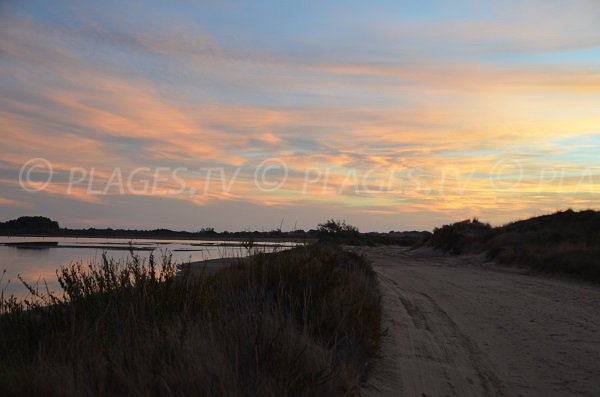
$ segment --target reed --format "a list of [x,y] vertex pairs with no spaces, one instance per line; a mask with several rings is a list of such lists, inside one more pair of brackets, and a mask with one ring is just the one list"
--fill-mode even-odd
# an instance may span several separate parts
[[209,395],[236,396],[250,395],[273,396],[298,395],[356,395],[379,348],[381,305],[375,275],[364,257],[327,245],[311,245],[273,254],[260,254],[243,260],[212,275],[176,277],[176,266],[168,255],[143,261],[135,255],[125,262],[116,262],[104,256],[98,265],[77,263],[59,269],[57,275],[63,291],[58,295],[30,287],[32,296],[24,300],[3,296],[0,305],[0,394],[4,396],[18,395],[77,396],[93,395],[170,396]]

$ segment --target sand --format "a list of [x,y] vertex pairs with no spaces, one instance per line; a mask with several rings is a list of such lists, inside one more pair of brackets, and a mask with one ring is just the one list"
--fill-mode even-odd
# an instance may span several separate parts
[[377,248],[363,249],[374,264],[383,294],[385,336],[383,343],[383,358],[377,363],[363,392],[365,396],[566,396],[577,395],[600,396],[600,286],[531,274],[523,270],[496,266],[474,256],[447,256],[424,250],[412,252],[402,248]]
[[205,260],[185,263],[180,266],[178,270],[178,276],[188,275],[196,277],[197,276],[203,276],[212,275],[222,268],[243,262],[245,258],[234,257],[232,258],[222,258]]

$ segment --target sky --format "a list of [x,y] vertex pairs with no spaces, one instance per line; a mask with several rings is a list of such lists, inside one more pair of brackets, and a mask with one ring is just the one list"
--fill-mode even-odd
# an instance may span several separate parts
[[365,231],[428,230],[443,224],[474,217],[497,224],[567,208],[599,208],[600,180],[600,5],[596,0],[550,1],[299,1],[129,1],[21,1],[0,1],[0,221],[24,215],[45,215],[68,227],[104,227],[238,230],[309,229],[329,218],[344,219]]

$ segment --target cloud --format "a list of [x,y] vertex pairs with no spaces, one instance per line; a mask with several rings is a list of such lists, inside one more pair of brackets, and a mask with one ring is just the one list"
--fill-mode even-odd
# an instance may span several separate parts
[[[577,3],[583,8],[560,15],[561,5],[528,2],[518,19],[513,5],[497,18],[474,18],[469,22],[446,17],[436,21],[397,21],[383,18],[377,23],[358,15],[360,29],[355,41],[334,42],[335,32],[323,30],[322,43],[285,36],[271,38],[273,45],[239,45],[247,40],[232,40],[208,26],[185,23],[166,15],[158,26],[111,24],[85,20],[60,24],[38,16],[3,16],[0,38],[0,76],[5,94],[0,100],[0,116],[3,158],[14,173],[0,183],[0,188],[14,192],[17,170],[31,157],[49,158],[62,178],[37,196],[68,197],[86,204],[105,204],[115,199],[114,193],[92,196],[82,185],[67,195],[65,179],[72,167],[96,168],[98,184],[107,183],[115,166],[129,172],[137,167],[187,167],[182,176],[198,193],[206,190],[205,168],[222,168],[230,178],[240,168],[236,181],[226,192],[211,185],[206,194],[156,195],[165,199],[205,207],[219,203],[242,202],[293,209],[310,202],[375,215],[427,212],[433,213],[505,215],[511,208],[520,213],[561,204],[592,205],[595,191],[576,190],[577,181],[569,180],[561,197],[552,183],[537,192],[536,179],[541,171],[563,167],[579,170],[569,151],[572,140],[600,132],[600,118],[596,105],[600,100],[600,74],[591,62],[515,62],[514,56],[598,46],[597,6],[588,2]],[[289,166],[290,175],[284,187],[276,192],[261,191],[255,184],[254,169],[266,158],[279,158]],[[529,172],[520,187],[505,192],[490,186],[489,175],[496,161],[517,158]],[[391,191],[377,192],[376,188],[390,171],[404,173]],[[307,171],[328,172],[327,189],[322,189],[324,175],[305,190]],[[28,197],[22,194],[2,199],[2,205],[12,206]],[[351,172],[356,172],[361,189],[346,185],[353,183]],[[131,194],[141,200],[151,194]],[[248,26],[240,26],[240,37]],[[255,32],[250,28],[247,43]]]

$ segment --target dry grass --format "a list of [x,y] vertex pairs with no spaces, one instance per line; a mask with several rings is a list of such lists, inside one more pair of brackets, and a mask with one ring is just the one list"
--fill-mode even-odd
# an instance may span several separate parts
[[42,294],[26,303],[4,298],[0,307],[0,395],[84,396],[88,395],[127,396],[168,396],[217,395],[221,396],[356,395],[379,346],[380,330],[380,300],[374,274],[364,258],[333,246],[316,245],[268,255],[259,255],[207,277],[175,277],[175,267],[167,257],[158,265],[134,260],[119,264],[106,259],[99,265],[87,266],[73,265],[61,270],[58,275],[65,293],[59,297]]
[[477,221],[464,221],[436,229],[427,243],[439,249],[456,254],[468,252],[485,252],[489,258],[504,264],[524,266],[536,271],[550,273],[559,273],[591,280],[600,280],[600,212],[591,210],[576,212],[569,210],[511,223],[500,227],[493,228]]

